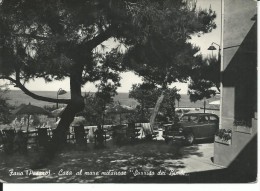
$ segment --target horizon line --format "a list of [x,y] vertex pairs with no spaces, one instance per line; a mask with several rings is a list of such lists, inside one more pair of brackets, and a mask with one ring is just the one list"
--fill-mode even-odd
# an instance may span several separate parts
[[[38,91],[47,92],[56,92],[58,91],[48,90],[29,90],[32,92],[38,92],[36,91],[40,92]],[[22,90],[18,89],[10,89],[7,91],[19,91],[24,92]],[[95,91],[87,91],[89,92],[85,91],[82,91],[82,93],[83,93],[87,92],[86,93],[90,92],[91,93],[95,93]],[[182,95],[189,95],[186,93],[187,94],[183,93],[179,93]],[[119,93],[130,93],[128,92],[116,92]],[[65,91],[70,92],[70,91],[65,90]]]

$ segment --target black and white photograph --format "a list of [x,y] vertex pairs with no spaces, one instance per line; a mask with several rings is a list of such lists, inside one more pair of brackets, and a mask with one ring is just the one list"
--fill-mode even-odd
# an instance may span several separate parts
[[93,184],[107,183],[150,184],[201,184],[244,183],[257,184],[258,175],[257,126],[258,122],[257,101],[257,0],[55,0],[0,0],[0,182],[4,185],[20,183],[70,183]]

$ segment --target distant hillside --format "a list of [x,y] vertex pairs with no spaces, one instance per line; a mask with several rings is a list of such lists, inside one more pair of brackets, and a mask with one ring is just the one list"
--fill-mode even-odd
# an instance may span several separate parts
[[[18,90],[9,90],[11,91],[7,94],[8,100],[9,98],[8,103],[12,104],[10,105],[18,106],[22,104],[27,104],[29,103],[42,107],[46,105],[51,106],[56,104],[52,103],[40,101],[34,99],[24,94],[22,91]],[[119,101],[122,104],[134,107],[139,103],[136,100],[128,98],[128,93],[118,93],[114,98],[115,101]],[[190,102],[189,97],[188,95],[182,94],[181,96],[181,100],[179,103],[179,107],[203,107],[203,101],[198,101],[195,103]],[[34,93],[40,95],[48,97],[56,98],[57,94],[57,92],[51,91],[34,91]],[[217,96],[208,100],[207,99],[207,103],[219,99],[219,95],[217,95]],[[60,94],[59,98],[69,98],[70,95],[69,92],[67,94],[61,95]],[[177,107],[177,102],[176,105]]]

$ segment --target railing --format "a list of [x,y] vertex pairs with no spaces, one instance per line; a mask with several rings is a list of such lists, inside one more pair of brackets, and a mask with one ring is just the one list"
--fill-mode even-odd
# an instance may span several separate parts
[[[142,123],[131,123],[133,124],[123,125],[111,126],[111,128],[106,130],[102,130],[103,132],[102,134],[104,142],[111,137],[113,138],[115,142],[120,141],[118,142],[122,142],[118,139],[122,139],[131,141],[142,138],[144,135],[143,129],[146,124]],[[53,137],[54,131],[54,130],[47,128],[39,128],[32,131],[22,133],[25,135],[27,141],[27,145],[31,145],[42,146],[49,141]],[[73,126],[67,133],[66,138],[66,142],[69,143],[83,144],[91,141],[88,135],[89,135],[89,129],[85,129],[84,126]],[[0,145],[7,141],[8,140],[12,142],[14,139],[18,131],[17,131],[13,129],[9,130],[0,130]],[[94,132],[93,137],[93,141],[96,146],[97,142],[97,137],[98,137]],[[155,136],[157,135],[153,135],[153,137]]]
[[[27,145],[44,145],[44,143],[49,141],[53,136],[54,132],[54,130],[46,128],[40,128],[35,130],[27,132],[23,132],[24,137],[26,137],[27,141]],[[68,131],[66,137],[66,142],[69,143],[79,143],[83,142],[87,143],[89,141],[88,138],[89,131],[88,129],[84,129],[80,131],[78,131],[79,127],[73,127],[73,131]],[[7,130],[0,130],[0,145],[5,143],[8,142],[13,142],[17,133],[19,132],[14,129],[9,129]],[[105,130],[103,134],[105,143],[106,143],[106,139],[109,137],[106,131]]]

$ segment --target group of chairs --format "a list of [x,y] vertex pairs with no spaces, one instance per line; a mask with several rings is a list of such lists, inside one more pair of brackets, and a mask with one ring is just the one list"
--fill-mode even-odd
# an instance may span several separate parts
[[[85,129],[83,125],[78,125],[80,126],[73,126],[72,133],[70,132],[68,132],[67,137],[67,141],[72,141],[77,144],[80,145],[84,145],[88,142],[92,142],[91,141],[88,135],[90,134],[89,131],[90,131],[89,129]],[[93,135],[94,143],[95,148],[101,148],[105,146],[107,138],[107,132],[100,126],[102,125],[98,125],[96,130],[95,130]]]
[[[83,125],[73,126],[67,133],[65,142],[70,143],[74,143],[78,145],[84,146],[89,142],[94,142],[95,148],[103,148],[106,144],[108,138],[112,137],[113,143],[117,145],[121,145],[128,142],[133,142],[137,139],[140,134],[140,130],[139,126],[134,123],[130,123],[125,125],[118,125],[112,126],[105,131],[99,124],[92,135],[92,139],[90,141],[89,129],[85,129]],[[16,131],[15,129],[10,129],[0,130],[0,145],[3,145],[4,151],[7,153],[12,153],[16,151],[23,153],[27,152],[28,145],[34,145],[38,148],[41,147],[45,147],[54,135],[56,129],[52,130],[48,128],[39,128],[28,132],[24,132],[20,130]]]
[[[26,153],[27,151],[28,145],[33,145],[37,148],[46,147],[49,142],[53,136],[55,132],[55,128],[54,130],[52,130],[48,128],[38,128],[36,129],[28,132],[24,132],[20,130],[10,129],[0,130],[0,147],[2,147],[4,151],[5,152],[9,154],[16,152],[22,153]],[[83,124],[82,126],[74,126],[72,127],[72,131],[68,131],[67,134],[65,142],[70,143],[75,143],[82,146],[87,144],[89,130],[84,128]],[[94,143],[95,147],[99,147],[97,148],[103,147],[106,142],[106,132],[102,130],[102,129],[98,127],[98,128],[94,133]]]
[[17,151],[20,153],[26,153],[27,151],[27,138],[22,131],[17,131],[14,129],[8,129],[4,130],[0,130],[0,146],[2,143],[4,151],[9,154],[15,152],[13,151]]
[[128,143],[133,143],[139,137],[141,133],[140,132],[140,128],[134,123],[130,123],[126,125],[121,125],[111,126],[112,135],[113,143],[117,145],[120,145]]

